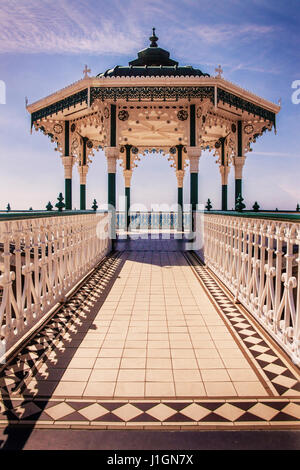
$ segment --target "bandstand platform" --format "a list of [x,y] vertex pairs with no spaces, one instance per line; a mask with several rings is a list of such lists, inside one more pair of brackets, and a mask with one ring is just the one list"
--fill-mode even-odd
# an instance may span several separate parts
[[[294,433],[300,430],[300,213],[243,211],[242,174],[247,152],[256,139],[274,127],[279,107],[223,79],[220,68],[215,78],[189,66],[181,67],[158,44],[154,30],[149,47],[138,53],[138,58],[125,67],[119,66],[90,78],[87,68],[83,79],[27,107],[34,127],[56,142],[65,171],[65,209],[61,199],[54,213],[48,202],[47,211],[0,214],[0,447],[39,448],[73,448],[72,433],[76,433],[78,448],[113,448],[117,438],[121,444],[127,431],[135,432],[135,448],[143,448],[150,432],[156,431],[149,448],[160,448],[169,438],[157,431],[179,432],[173,445],[202,446],[198,431],[216,431],[217,441],[211,447],[227,442],[226,432],[273,431]],[[151,158],[152,151],[167,155],[176,174],[178,194],[176,211],[166,215],[146,213],[146,226],[142,226],[142,214],[131,214],[130,195],[132,173],[141,156]],[[219,165],[221,179],[222,211],[212,211],[210,206],[198,208],[198,175],[201,150],[213,151]],[[107,162],[108,184],[107,210],[86,210],[87,177],[94,150],[103,149]],[[117,160],[121,163],[125,185],[126,206],[122,219],[116,211],[116,182]],[[72,169],[76,163],[80,177],[80,211],[72,210]],[[235,173],[235,211],[227,211],[227,182],[231,166]],[[183,179],[187,167],[190,172],[190,200],[189,217],[183,213]],[[109,443],[105,434],[94,440],[93,433],[118,431]],[[258,438],[256,445],[267,443],[268,437]],[[251,437],[245,438],[245,446],[250,445]],[[275,437],[271,446],[279,447]],[[294,441],[289,433],[290,447]]]

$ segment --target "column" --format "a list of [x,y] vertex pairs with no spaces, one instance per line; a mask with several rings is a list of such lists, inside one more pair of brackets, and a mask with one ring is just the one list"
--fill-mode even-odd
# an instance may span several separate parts
[[105,154],[107,161],[108,183],[108,194],[107,199],[108,205],[108,209],[111,215],[110,232],[110,237],[113,244],[116,237],[116,163],[118,156],[118,149],[115,147],[105,147]]
[[228,184],[228,177],[229,171],[228,160],[225,147],[226,146],[225,142],[225,138],[221,138],[221,164],[219,168],[220,170],[222,184],[221,205],[221,210],[223,211],[227,211],[228,205],[228,190],[227,192]]
[[243,140],[242,121],[238,121],[237,124],[237,153],[235,157],[234,156],[235,178],[235,203],[236,201],[238,196],[243,194],[242,193],[242,172],[245,161],[245,157],[243,154]]
[[178,204],[177,223],[177,230],[180,231],[183,229],[183,188],[184,170],[181,169],[176,171],[177,182],[178,192]]
[[177,225],[177,230],[182,230],[182,224],[183,216],[182,218],[183,204],[183,180],[184,176],[182,152],[183,152],[183,144],[178,144],[180,145],[176,145],[177,151],[176,172],[177,179],[178,193],[178,198],[177,202],[178,204]]
[[197,210],[198,198],[198,179],[199,161],[201,153],[201,149],[196,147],[188,147],[187,150],[188,156],[190,163],[190,202],[192,210],[193,211]]
[[113,207],[115,210],[116,206],[116,161],[118,156],[117,153],[117,148],[115,147],[106,147],[105,150],[105,155],[107,160],[108,182],[108,198],[107,200],[109,205]]
[[130,207],[130,190],[132,174],[132,170],[126,170],[128,169],[124,170],[125,192],[126,207],[125,208],[125,229],[129,229],[127,228],[130,227],[130,217],[129,213]]
[[75,157],[74,156],[70,156],[64,155],[66,156],[62,156],[62,162],[64,167],[65,189],[65,209],[68,210],[72,210],[72,172],[75,161]]
[[74,157],[69,155],[70,153],[70,141],[69,122],[67,119],[64,124],[64,132],[63,149],[64,153],[62,156],[62,161],[64,166],[65,188],[65,210],[72,210],[72,171],[74,163]]
[[227,211],[228,209],[228,201],[227,203],[228,197],[228,190],[227,192],[228,184],[228,177],[230,169],[231,168],[227,165],[220,165],[219,170],[220,170],[222,186],[222,191],[221,198],[222,196],[221,209],[223,211]]
[[78,168],[80,180],[80,210],[86,210],[86,181],[88,170],[88,165],[80,165]]

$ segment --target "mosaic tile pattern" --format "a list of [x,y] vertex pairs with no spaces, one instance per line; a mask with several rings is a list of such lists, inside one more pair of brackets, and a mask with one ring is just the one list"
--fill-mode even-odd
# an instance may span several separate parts
[[[74,389],[60,397],[52,396],[51,384],[60,379],[58,369],[52,369],[46,374],[43,367],[45,363],[53,361],[53,351],[63,350],[66,340],[77,349],[86,333],[84,324],[93,305],[100,309],[105,297],[114,283],[124,265],[125,254],[115,253],[101,264],[66,304],[62,307],[1,372],[0,379],[0,389],[2,396],[0,403],[0,426],[19,424],[38,427],[93,427],[97,426],[107,428],[126,427],[135,428],[165,428],[226,429],[232,425],[235,429],[252,428],[300,428],[300,403],[299,376],[296,370],[279,350],[267,338],[256,325],[232,300],[225,290],[193,254],[185,254],[185,259],[193,266],[193,276],[209,294],[220,316],[220,323],[235,335],[239,351],[247,357],[252,369],[256,371],[260,381],[267,386],[265,396],[256,396],[254,392],[249,397],[242,390],[241,396],[215,397],[208,394],[204,397],[192,395],[186,398],[165,397],[121,398],[104,399],[92,394],[84,398],[74,398]],[[45,380],[39,383],[40,396],[34,393],[34,388],[28,388],[38,373],[41,377],[45,373]],[[172,244],[164,243],[164,250],[168,252],[179,251],[173,240]],[[230,371],[235,359],[222,357],[223,361]],[[203,369],[202,373],[205,380],[209,380],[210,372]],[[89,361],[85,355],[76,359],[78,361]],[[197,361],[207,361],[208,358],[197,357]],[[156,244],[151,244],[150,251],[155,251]],[[132,356],[121,360],[128,361],[129,367]],[[146,249],[148,244],[143,244],[140,248]],[[84,374],[84,369],[78,369],[79,373]],[[158,359],[153,356],[151,364]],[[174,332],[179,326],[173,325]],[[93,347],[92,343],[84,352]],[[160,362],[168,359],[158,358]]]
[[283,357],[285,353],[280,353],[279,348],[274,348],[267,339],[267,332],[264,337],[257,326],[255,326],[255,319],[250,321],[243,312],[220,286],[208,270],[195,255],[187,254],[188,258],[203,283],[219,308],[219,310],[228,320],[231,326],[237,334],[245,348],[251,355],[255,362],[257,368],[263,372],[275,391],[280,396],[300,396],[300,377],[296,370],[296,366],[293,367],[290,360]]
[[210,426],[216,428],[225,428],[229,425],[239,428],[251,427],[260,428],[265,428],[266,426],[295,428],[300,427],[300,400],[276,399],[267,399],[255,400],[251,399],[215,400],[156,401],[123,401],[69,400],[53,400],[48,401],[38,400],[14,400],[5,404],[0,414],[0,424],[18,424],[29,425],[33,423],[37,427],[46,425],[55,426],[89,427],[97,425],[112,428],[119,426],[141,427],[166,426],[181,428],[188,426],[199,428]]

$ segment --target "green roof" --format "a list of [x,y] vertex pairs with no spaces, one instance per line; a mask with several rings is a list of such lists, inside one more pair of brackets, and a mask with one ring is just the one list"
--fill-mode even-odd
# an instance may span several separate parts
[[205,73],[198,69],[195,69],[191,66],[179,66],[177,61],[170,59],[170,53],[167,51],[157,46],[158,37],[155,34],[155,28],[153,28],[153,35],[149,38],[151,42],[149,47],[139,51],[137,59],[130,61],[128,66],[115,66],[115,67],[97,75],[97,77],[113,77],[136,76],[209,76],[209,74]]

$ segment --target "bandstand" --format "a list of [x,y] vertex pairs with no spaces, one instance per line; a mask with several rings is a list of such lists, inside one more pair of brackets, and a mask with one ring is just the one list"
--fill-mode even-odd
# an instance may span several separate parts
[[235,183],[235,201],[242,192],[242,175],[247,152],[251,150],[250,146],[260,136],[275,127],[275,119],[280,107],[241,88],[223,78],[221,67],[216,68],[217,75],[213,77],[191,66],[182,66],[172,59],[167,51],[158,46],[154,27],[149,46],[138,53],[137,59],[130,61],[128,66],[118,66],[92,77],[88,75],[91,71],[85,66],[84,78],[50,95],[27,106],[33,127],[47,135],[56,143],[64,168],[66,209],[72,209],[72,171],[75,164],[78,168],[80,179],[80,209],[85,211],[87,177],[94,153],[97,149],[103,149],[107,160],[108,182],[108,194],[107,201],[111,206],[116,207],[116,165],[119,160],[124,174],[127,213],[130,206],[130,190],[132,173],[140,157],[152,151],[167,155],[176,173],[178,190],[178,204],[180,209],[183,203],[183,182],[185,171],[190,171],[190,204],[194,211],[198,203],[198,177],[200,156],[203,150],[212,151],[217,160],[221,176],[222,210],[227,210],[227,187],[230,168],[234,167]]

